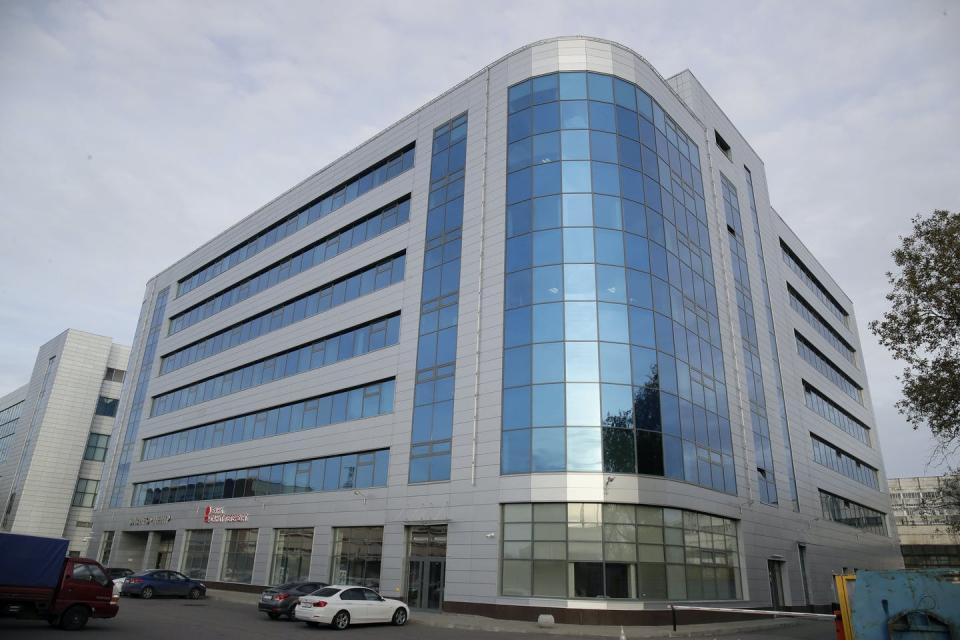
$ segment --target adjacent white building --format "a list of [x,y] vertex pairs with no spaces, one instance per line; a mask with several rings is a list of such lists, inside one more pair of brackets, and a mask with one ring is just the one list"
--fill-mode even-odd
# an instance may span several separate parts
[[18,533],[70,539],[69,552],[74,556],[86,551],[91,533],[94,505],[114,423],[130,348],[113,342],[111,338],[70,328],[40,347],[28,384],[0,398],[0,530]]
[[960,506],[950,500],[955,498],[950,490],[944,491],[945,484],[949,479],[945,476],[891,478],[889,482],[892,506],[900,538],[901,550],[906,568],[919,568],[960,567],[960,535],[955,528],[960,519]]
[[634,52],[615,43],[576,36],[536,42],[498,60],[269,203],[147,282],[146,292],[90,552],[114,566],[175,568],[221,585],[263,585],[300,577],[370,585],[419,607],[513,617],[551,611],[562,621],[661,621],[664,602],[685,601],[783,607],[826,605],[833,601],[831,572],[902,566],[851,301],[770,205],[763,162],[689,70],[666,79]]

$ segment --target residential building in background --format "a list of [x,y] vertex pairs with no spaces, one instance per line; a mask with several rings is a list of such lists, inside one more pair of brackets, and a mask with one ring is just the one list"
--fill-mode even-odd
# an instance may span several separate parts
[[477,73],[269,203],[148,281],[145,296],[90,551],[102,562],[135,568],[170,567],[215,584],[267,585],[303,578],[371,586],[421,608],[504,616],[551,612],[561,621],[650,622],[665,601],[726,601],[742,606],[809,607],[833,601],[831,574],[851,569],[902,567],[852,303],[770,205],[763,162],[689,70],[665,80],[640,56],[616,43],[580,37],[547,40],[521,48]]
[[78,555],[86,551],[90,538],[94,505],[114,423],[130,348],[113,342],[111,338],[69,329],[40,347],[28,384],[0,398],[0,530],[22,534],[68,538],[70,555]]
[[960,522],[960,505],[944,503],[941,492],[944,481],[944,476],[893,478],[889,480],[891,501],[900,539],[901,550],[906,568],[938,568],[943,567],[960,568],[960,533],[951,527]]

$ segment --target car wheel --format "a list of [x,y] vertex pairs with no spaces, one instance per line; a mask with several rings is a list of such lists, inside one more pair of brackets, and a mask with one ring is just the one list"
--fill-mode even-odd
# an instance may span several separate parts
[[203,595],[203,593],[200,589],[195,587],[190,590],[188,596],[191,600],[196,600],[200,599]]
[[343,630],[347,629],[350,623],[350,616],[348,612],[344,610],[340,610],[333,618],[331,622],[332,627],[337,630]]
[[274,612],[268,612],[267,614],[269,619],[273,620],[277,620],[279,619],[281,614]]
[[317,628],[319,625],[319,623],[314,621],[306,621],[306,625],[309,627],[313,628]]
[[144,587],[141,592],[141,597],[144,599],[151,599],[154,594],[153,588],[149,587]]
[[408,617],[406,611],[402,606],[395,611],[391,621],[393,625],[398,626],[403,626],[406,622]]
[[89,616],[88,610],[82,606],[73,606],[66,611],[60,618],[60,628],[67,630],[78,630],[83,628],[87,623]]

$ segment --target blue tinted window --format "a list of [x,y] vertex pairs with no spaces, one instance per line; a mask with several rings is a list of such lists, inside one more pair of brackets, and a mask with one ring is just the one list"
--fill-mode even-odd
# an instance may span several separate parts
[[616,112],[617,130],[621,136],[636,140],[640,138],[638,119],[636,113],[628,110],[622,107],[617,107]]
[[552,302],[563,300],[563,277],[562,266],[559,265],[536,267],[533,272],[532,288],[533,287],[532,295],[534,303]]
[[[564,304],[557,303],[555,304],[539,304],[534,306],[532,314],[533,330],[533,342],[542,342],[564,340]],[[562,288],[559,293],[562,295]]]
[[503,434],[501,454],[501,469],[504,474],[525,473],[530,471],[531,439],[530,430],[506,431]]
[[508,204],[531,198],[532,188],[531,170],[527,168],[508,175],[507,184],[507,200]]
[[601,443],[601,430],[597,428],[567,428],[567,469],[573,471],[602,471]]
[[566,380],[576,382],[590,382],[599,380],[599,366],[597,342],[567,342],[565,351],[566,373]]
[[561,226],[561,197],[557,195],[537,198],[533,201],[534,217],[534,229],[539,230],[553,228]]
[[561,100],[585,99],[587,96],[586,74],[581,72],[561,72],[559,75],[559,96]]
[[531,106],[531,83],[529,80],[513,86],[509,90],[509,110],[511,114]]
[[597,313],[596,304],[591,302],[568,302],[564,304],[565,316],[565,340],[597,340]]
[[589,96],[591,100],[597,100],[607,102],[613,102],[613,85],[611,76],[594,73],[587,73]]
[[586,192],[591,191],[590,162],[564,161],[562,165],[563,191],[567,193]]
[[545,343],[533,345],[533,359],[532,380],[534,384],[557,382],[564,382],[564,343],[557,342],[555,343]]
[[621,211],[620,200],[615,197],[600,195],[596,195],[593,200],[594,212],[594,219],[593,224],[598,227],[603,227],[615,229],[621,228]]
[[529,385],[531,378],[531,351],[530,347],[526,346],[505,350],[504,355],[504,386],[510,386]]
[[507,148],[507,171],[514,171],[531,165],[532,154],[532,142],[530,138],[525,138],[519,142],[515,142]]
[[533,168],[533,196],[537,197],[560,193],[561,189],[561,175],[559,162],[546,164],[536,165]]
[[533,146],[532,164],[536,165],[560,160],[560,132],[554,132],[537,135],[532,138]]
[[631,381],[631,370],[630,347],[626,344],[600,342],[601,381],[629,385]]
[[560,229],[553,229],[551,230],[537,231],[533,233],[533,263],[537,265],[558,264],[562,262],[562,239]]
[[535,429],[532,433],[532,470],[541,472],[552,471],[562,471],[566,467],[564,454],[565,446],[565,430],[561,428],[551,428],[547,429]]
[[564,426],[564,384],[546,384],[544,385],[535,385],[533,389],[532,404],[533,412],[532,423],[534,427],[549,426]]
[[642,90],[638,88],[637,91],[637,111],[644,116],[650,121],[652,122],[653,118],[652,104],[650,96]]
[[614,95],[616,104],[634,111],[636,111],[636,90],[633,85],[619,78],[614,78]]
[[532,123],[532,111],[527,109],[510,115],[508,119],[508,141],[513,142],[521,139],[530,136],[533,130]]
[[596,131],[590,132],[590,141],[591,145],[590,154],[591,159],[605,162],[616,163],[618,158],[617,151],[617,139],[615,135]]
[[528,270],[510,274],[506,278],[505,304],[507,308],[511,308],[531,304],[531,274]]
[[586,160],[590,159],[589,131],[584,130],[562,131],[562,160]]
[[510,310],[505,313],[504,344],[508,347],[526,344],[532,342],[531,307],[523,307]]
[[597,162],[590,162],[593,179],[593,191],[600,194],[619,195],[620,191],[618,168],[616,164],[612,164]]
[[[623,235],[620,231],[609,229],[597,229],[596,234],[596,248],[597,262],[619,265],[623,266],[624,260],[624,244]],[[623,295],[622,289],[619,295]]]
[[641,309],[634,307],[630,307],[628,312],[630,317],[630,342],[633,344],[651,347],[655,347],[654,319],[652,311],[645,309]]
[[[590,126],[592,130],[597,131],[616,132],[616,125],[613,105],[591,101],[589,105]],[[523,126],[522,124],[517,126]]]
[[609,384],[601,384],[603,425],[608,427],[627,428],[633,427],[633,398],[632,389],[629,385]]
[[566,226],[590,226],[593,220],[591,195],[587,194],[563,194],[563,224]]
[[642,166],[642,146],[637,142],[623,137],[619,137],[620,153],[620,163],[635,170],[640,170]]
[[595,271],[593,265],[564,265],[564,297],[568,300],[592,300],[596,299],[596,294]]
[[601,303],[598,305],[599,317],[599,336],[600,340],[625,343],[629,342],[628,308],[624,305],[608,303]]
[[594,254],[594,230],[589,227],[573,227],[563,229],[564,247],[564,262],[569,263],[591,263],[595,261]]
[[561,124],[563,129],[568,130],[585,130],[588,126],[588,103],[585,101],[566,101],[560,103],[561,107]]
[[557,73],[538,77],[532,79],[531,83],[533,104],[538,104],[555,101],[559,98]]
[[549,103],[535,106],[532,110],[532,131],[534,134],[554,131],[560,128],[560,112],[558,103]]
[[508,272],[529,268],[532,263],[532,237],[529,233],[522,236],[510,238],[507,242],[506,268]]
[[531,208],[531,201],[523,201],[507,207],[506,218],[507,216],[507,236],[510,237],[530,232],[532,223]]
[[521,387],[505,389],[503,393],[503,429],[509,429],[525,428],[530,426],[530,414],[531,410],[530,387],[525,386]]

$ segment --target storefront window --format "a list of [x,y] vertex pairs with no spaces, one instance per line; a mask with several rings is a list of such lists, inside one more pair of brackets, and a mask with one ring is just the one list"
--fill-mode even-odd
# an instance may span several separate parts
[[735,520],[676,509],[630,505],[583,503],[503,504],[502,595],[653,600],[736,599],[740,597],[738,545]]
[[225,531],[225,542],[223,562],[221,573],[221,580],[225,582],[251,583],[255,555],[256,551],[258,529],[233,529]]
[[335,528],[334,533],[334,546],[331,576],[331,582],[337,584],[361,585],[379,591],[383,531],[383,527],[350,527],[348,528]]
[[275,537],[270,584],[275,585],[296,581],[307,580],[309,574],[313,541],[313,528],[298,528],[294,529],[275,529]]
[[184,574],[193,579],[206,579],[206,574],[212,536],[212,530],[189,530],[187,535],[181,569]]

